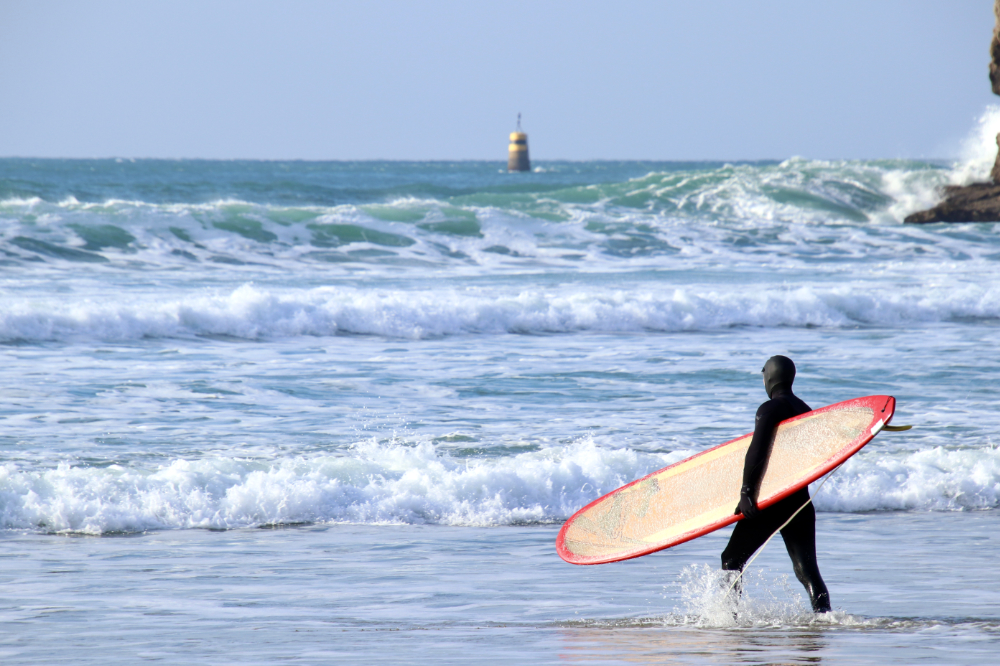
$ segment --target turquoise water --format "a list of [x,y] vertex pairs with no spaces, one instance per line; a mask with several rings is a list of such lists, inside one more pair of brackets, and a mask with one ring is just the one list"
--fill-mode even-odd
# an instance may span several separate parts
[[[990,166],[900,161],[700,163],[638,162],[540,163],[532,174],[507,174],[499,163],[337,163],[2,159],[0,165],[0,337],[6,370],[0,378],[0,553],[7,596],[0,606],[4,663],[88,662],[267,663],[466,662],[470,655],[526,662],[816,663],[979,663],[996,648],[999,604],[989,580],[1000,496],[997,339],[1000,332],[1000,242],[995,224],[907,226],[901,218],[935,198],[935,189]],[[770,545],[751,573],[754,586],[738,610],[713,597],[725,531],[634,562],[583,568],[562,563],[553,549],[557,527],[578,508],[628,481],[750,430],[762,393],[759,367],[776,352],[796,359],[798,394],[815,407],[867,394],[895,394],[906,433],[883,433],[833,476],[818,495],[820,564],[837,612],[821,621],[810,614],[779,543]]]

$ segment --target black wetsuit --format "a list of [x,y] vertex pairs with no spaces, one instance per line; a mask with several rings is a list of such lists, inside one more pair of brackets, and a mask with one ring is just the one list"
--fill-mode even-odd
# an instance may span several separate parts
[[[768,383],[768,366],[765,366],[765,380],[771,399],[761,405],[757,410],[754,434],[746,455],[740,504],[736,513],[742,511],[746,517],[737,523],[727,546],[722,554],[722,568],[726,570],[741,570],[752,555],[786,520],[809,500],[807,486],[765,509],[756,509],[756,497],[764,474],[776,427],[781,421],[809,411],[809,407],[791,391],[791,381],[794,377],[794,365],[783,357],[774,357],[784,359],[791,367],[790,373],[773,375]],[[831,610],[829,594],[818,569],[815,542],[815,509],[809,502],[781,532],[797,578],[806,587],[814,612],[826,612]]]

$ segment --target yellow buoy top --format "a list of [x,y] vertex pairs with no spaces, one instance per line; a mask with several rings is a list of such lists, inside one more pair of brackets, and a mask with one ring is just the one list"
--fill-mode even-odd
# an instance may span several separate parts
[[521,131],[520,116],[520,112],[518,115],[518,122],[516,131],[510,133],[510,143],[508,149],[508,171],[530,171],[530,163],[528,155],[527,134]]

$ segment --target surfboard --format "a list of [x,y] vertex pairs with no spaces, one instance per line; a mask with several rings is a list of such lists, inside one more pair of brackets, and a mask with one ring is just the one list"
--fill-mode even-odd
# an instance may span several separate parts
[[[741,519],[734,511],[739,501],[745,455],[752,438],[750,433],[707,450],[641,478],[599,498],[576,512],[561,528],[556,541],[557,552],[567,562],[584,565],[606,563],[634,558],[674,546],[714,531]],[[875,395],[833,404],[784,421],[778,426],[758,496],[758,506],[766,508],[835,469],[869,442],[893,417],[896,401],[892,396]]]

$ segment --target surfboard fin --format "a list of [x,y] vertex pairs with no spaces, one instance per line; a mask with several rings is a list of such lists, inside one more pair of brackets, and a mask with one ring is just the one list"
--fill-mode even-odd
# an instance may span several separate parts
[[901,425],[897,426],[891,425],[884,425],[881,430],[896,432],[909,430],[914,426],[910,425]]

